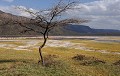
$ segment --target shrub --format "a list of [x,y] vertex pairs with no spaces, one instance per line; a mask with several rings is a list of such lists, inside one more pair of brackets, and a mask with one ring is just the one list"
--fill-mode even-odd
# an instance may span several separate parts
[[44,57],[44,61],[46,62],[44,62],[46,67],[54,66],[60,63],[58,62],[60,61],[55,60],[55,58],[59,57],[55,55],[47,55]]
[[120,66],[120,60],[114,63],[112,64]]
[[72,58],[72,59],[80,61],[80,64],[83,65],[91,65],[102,64],[100,63],[105,64],[106,62],[101,60],[94,57],[87,57],[84,55],[77,55],[73,57]]

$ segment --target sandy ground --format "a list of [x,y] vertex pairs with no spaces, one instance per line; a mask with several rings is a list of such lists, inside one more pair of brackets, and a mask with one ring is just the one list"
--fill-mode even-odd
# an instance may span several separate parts
[[[78,43],[73,43],[69,41],[57,40],[48,40],[46,46],[44,47],[64,47],[69,48],[78,49],[86,51],[91,51],[103,53],[118,54],[120,54],[120,52],[109,52],[106,50],[95,50],[84,46],[84,44]],[[11,41],[12,42],[13,41],[17,42],[16,41],[26,44],[24,45],[20,45],[10,44],[0,43],[0,48],[4,48],[18,50],[20,50],[33,51],[28,48],[32,47],[36,47],[37,48],[40,46],[36,45],[42,41],[38,40],[16,40],[12,39],[14,40],[8,39],[9,40],[5,39],[0,39],[0,42]],[[104,40],[108,38],[103,37],[105,38],[101,38],[101,40]],[[97,40],[100,40],[98,37]],[[111,39],[114,40],[114,39],[115,38]],[[119,41],[119,38],[118,39]]]
[[40,41],[34,40],[2,40],[4,39],[0,40],[0,42],[20,42],[24,44],[25,45],[20,45],[10,44],[0,43],[0,48],[12,49],[17,50],[23,50],[32,51],[28,48],[36,46],[39,42]]
[[84,44],[78,43],[73,43],[69,41],[65,41],[55,40],[49,40],[46,45],[46,46],[53,47],[65,47],[69,48],[78,49],[86,51],[91,51],[103,53],[107,53],[116,54],[120,54],[119,52],[109,52],[106,50],[95,50],[89,47],[84,46]]

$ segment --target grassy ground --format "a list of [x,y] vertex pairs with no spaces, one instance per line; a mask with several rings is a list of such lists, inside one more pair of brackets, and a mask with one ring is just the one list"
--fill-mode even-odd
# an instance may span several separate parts
[[[112,64],[120,60],[120,55],[118,54],[113,54],[103,53],[91,51],[85,51],[83,50],[66,47],[46,47],[43,49],[43,53],[46,65],[44,66],[37,64],[38,59],[39,61],[39,56],[37,47],[33,46],[34,47],[30,46],[32,47],[27,47],[28,49],[32,49],[32,51],[18,50],[11,49],[5,48],[0,47],[0,76],[120,76],[120,65],[116,65]],[[85,45],[87,47],[93,47],[93,49],[103,49],[114,52],[116,49],[118,53],[119,51],[120,53],[120,48],[118,47],[119,43],[102,43],[96,42],[89,40],[67,40],[73,43],[81,43]],[[21,46],[26,44],[25,43],[18,41],[20,42],[11,42],[7,41],[9,42],[0,42],[0,43],[9,44],[13,44],[17,46]],[[38,46],[39,42],[36,46]],[[66,39],[65,41],[67,41]],[[115,48],[112,48],[113,47]]]
[[68,40],[74,43],[81,43],[85,45],[83,46],[90,47],[91,49],[100,50],[106,50],[110,52],[120,52],[120,43],[114,42],[99,42],[91,40]]

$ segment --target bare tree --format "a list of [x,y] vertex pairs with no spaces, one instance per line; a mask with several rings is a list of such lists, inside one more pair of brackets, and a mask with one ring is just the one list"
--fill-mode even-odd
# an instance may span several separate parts
[[[27,32],[32,31],[42,34],[44,40],[42,44],[39,48],[40,60],[38,62],[39,64],[41,60],[43,66],[44,64],[45,66],[44,60],[42,54],[42,49],[45,45],[47,41],[49,34],[49,32],[53,29],[58,26],[63,26],[69,24],[78,24],[83,23],[88,21],[83,19],[73,17],[73,18],[65,16],[65,15],[69,10],[73,10],[77,8],[74,8],[74,7],[76,3],[75,1],[71,1],[65,2],[62,0],[61,0],[57,3],[58,4],[54,6],[50,9],[44,10],[38,12],[34,12],[28,9],[24,9],[19,7],[16,8],[20,8],[19,9],[26,12],[32,15],[32,18],[26,21],[16,21],[17,25],[19,23],[20,26],[25,28],[26,29],[21,32],[23,33]],[[34,28],[35,27],[37,28]]]

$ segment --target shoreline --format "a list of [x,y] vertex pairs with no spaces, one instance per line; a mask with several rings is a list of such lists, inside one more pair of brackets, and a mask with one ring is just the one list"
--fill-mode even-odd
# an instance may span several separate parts
[[[59,40],[59,38],[64,39],[75,39],[73,38],[78,39],[82,39],[86,38],[91,39],[89,38],[94,39],[101,38],[105,38],[109,37],[110,38],[115,38],[113,37],[118,38],[120,38],[120,36],[49,36],[50,39],[58,38]],[[36,38],[34,39],[38,38],[42,39],[44,37],[42,36],[35,36],[21,37],[14,37],[16,36],[11,37],[7,36],[9,37],[0,37],[0,39],[28,39],[29,38],[33,39]]]

